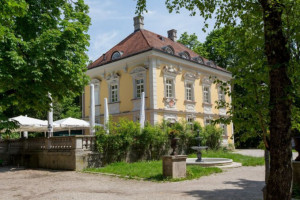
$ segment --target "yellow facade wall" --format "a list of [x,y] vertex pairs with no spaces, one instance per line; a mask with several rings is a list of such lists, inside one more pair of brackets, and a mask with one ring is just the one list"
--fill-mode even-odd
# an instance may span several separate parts
[[[114,121],[117,121],[121,118],[126,118],[133,121],[138,112],[133,112],[133,102],[134,94],[133,79],[130,73],[137,67],[141,65],[134,65],[125,70],[124,69],[116,71],[120,76],[119,83],[120,114],[116,114],[112,115]],[[165,113],[169,112],[165,108],[164,99],[165,91],[163,67],[167,64],[160,64],[160,66],[154,68],[156,76],[156,94],[157,104],[156,110],[150,110],[150,97],[150,88],[149,69],[147,69],[146,76],[146,100],[146,121],[150,121],[150,119],[154,117],[152,113],[156,113],[156,121],[161,122],[164,118]],[[195,70],[190,70],[186,67],[181,70],[181,72],[176,76],[175,87],[176,109],[175,113],[178,121],[186,120],[188,114],[193,114],[191,113],[186,113],[185,100],[185,81],[184,74],[187,72],[195,72]],[[203,127],[204,125],[203,91],[202,78],[207,75],[200,72],[200,76],[195,79],[194,88],[195,114],[194,112],[195,121],[198,121]],[[104,105],[104,98],[109,98],[109,91],[108,84],[105,77],[100,77],[100,116],[101,122],[103,121]],[[212,82],[210,89],[211,100],[213,116],[215,117],[219,115],[219,110],[215,108],[218,97],[218,87]],[[90,86],[85,86],[84,107],[84,116],[88,118],[90,110]],[[229,143],[234,142],[230,139],[232,134],[232,124],[227,125],[227,133],[229,137],[228,141]],[[226,96],[226,101],[229,102],[230,98]]]

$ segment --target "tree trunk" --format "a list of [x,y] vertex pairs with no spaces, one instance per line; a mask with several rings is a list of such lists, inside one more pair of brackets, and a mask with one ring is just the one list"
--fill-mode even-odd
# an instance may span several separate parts
[[292,173],[291,160],[292,156],[291,145],[291,97],[290,97],[292,85],[287,73],[290,57],[286,38],[283,34],[282,18],[283,5],[277,0],[260,0],[263,10],[265,41],[265,53],[267,57],[269,69],[270,87],[270,172],[267,184],[267,199],[272,200],[291,200],[291,189]]

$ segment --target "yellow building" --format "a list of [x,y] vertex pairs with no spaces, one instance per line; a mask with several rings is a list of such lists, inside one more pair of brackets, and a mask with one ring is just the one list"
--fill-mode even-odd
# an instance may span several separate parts
[[[213,61],[205,59],[176,41],[176,30],[170,30],[167,37],[148,31],[143,28],[143,18],[134,17],[134,32],[127,37],[91,64],[88,67],[87,75],[91,78],[91,82],[94,86],[96,123],[103,123],[104,103],[104,98],[108,98],[108,102],[109,114],[115,119],[123,117],[136,121],[139,117],[140,101],[141,92],[145,91],[146,107],[146,120],[153,124],[160,122],[164,119],[170,121],[178,121],[185,120],[189,122],[194,121],[199,121],[203,127],[212,120],[226,115],[226,108],[216,109],[216,102],[221,98],[226,100],[226,102],[230,102],[230,98],[222,93],[218,85],[213,83],[213,80],[209,77],[215,77],[221,80],[227,81],[232,78],[231,73],[215,65]],[[86,86],[83,99],[83,110],[84,118],[89,118],[90,106],[90,86]],[[220,125],[224,130],[224,143],[232,143],[233,126],[231,125]]]

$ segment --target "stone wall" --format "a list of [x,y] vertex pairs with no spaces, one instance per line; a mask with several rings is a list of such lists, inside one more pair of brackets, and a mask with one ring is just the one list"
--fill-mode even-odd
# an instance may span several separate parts
[[65,137],[39,138],[26,139],[10,140],[0,141],[0,159],[4,161],[5,164],[12,165],[16,165],[34,168],[59,169],[60,170],[81,170],[88,167],[101,167],[101,154],[95,151],[95,136],[67,136]]

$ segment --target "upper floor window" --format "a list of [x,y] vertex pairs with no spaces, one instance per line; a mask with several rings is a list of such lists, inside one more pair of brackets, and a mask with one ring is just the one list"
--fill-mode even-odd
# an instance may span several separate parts
[[186,86],[186,100],[191,101],[193,100],[193,91],[192,93],[193,88],[192,83],[187,83]]
[[110,99],[111,101],[110,100],[111,103],[118,102],[118,85],[116,84],[114,84],[110,86]]
[[195,57],[194,56],[193,60],[201,64],[205,64],[204,63],[203,59],[199,56]]
[[173,90],[173,80],[171,79],[166,79],[166,87],[165,85],[166,89],[166,96],[167,98],[171,98],[174,97]]
[[203,99],[204,103],[208,103],[209,105],[210,101],[210,88],[206,86],[204,87],[203,88]]
[[121,58],[122,54],[123,53],[119,51],[115,51],[112,55],[111,60],[115,60]]
[[141,98],[142,92],[144,92],[144,79],[137,79],[135,80],[136,92],[136,98]]
[[220,87],[219,90],[219,100],[221,101],[225,101],[225,96],[224,92]]
[[180,56],[185,59],[190,59],[190,56],[188,52],[184,51],[184,52],[179,53]]
[[174,54],[174,51],[172,47],[170,46],[166,46],[162,48],[165,52],[170,54]]

